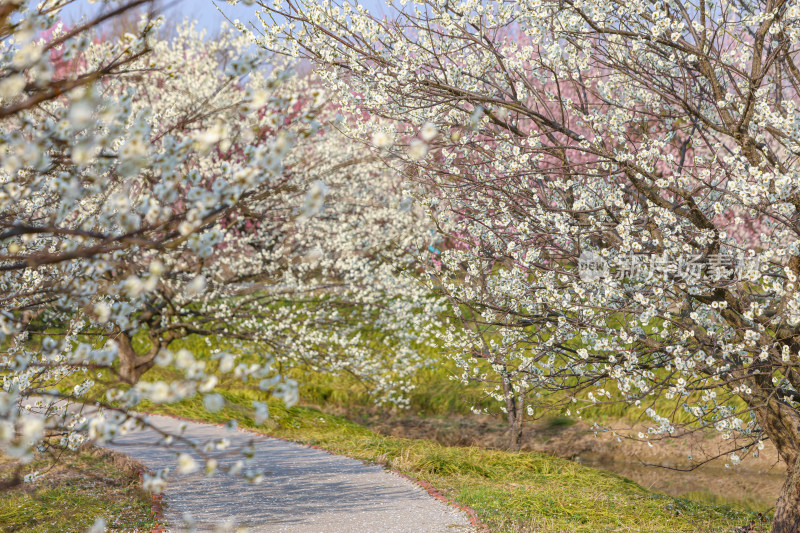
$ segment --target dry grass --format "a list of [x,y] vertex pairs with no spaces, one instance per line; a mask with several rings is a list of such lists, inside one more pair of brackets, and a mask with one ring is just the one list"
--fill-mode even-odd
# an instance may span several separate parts
[[[92,447],[86,447],[76,452],[64,453],[56,458],[40,456],[24,468],[23,474],[37,471],[44,475],[34,482],[26,483],[4,491],[0,497],[0,532],[85,532],[99,516],[106,521],[109,531],[150,532],[154,526],[152,498],[140,488],[139,464],[122,455]],[[7,481],[15,475],[15,464],[7,457],[0,455],[0,481]]]

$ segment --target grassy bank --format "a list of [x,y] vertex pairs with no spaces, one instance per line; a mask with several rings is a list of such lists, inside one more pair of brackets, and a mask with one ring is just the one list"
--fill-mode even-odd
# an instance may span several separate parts
[[448,447],[426,440],[410,440],[382,436],[350,421],[309,408],[298,407],[286,409],[277,403],[271,403],[271,419],[261,427],[254,424],[250,404],[253,399],[264,399],[263,394],[242,388],[224,393],[227,403],[225,409],[213,414],[204,411],[199,401],[193,400],[169,406],[151,406],[152,411],[220,423],[235,419],[242,426],[263,431],[271,435],[303,443],[318,445],[332,452],[382,464],[433,485],[454,501],[472,507],[493,532],[691,532],[730,531],[754,521],[755,515],[725,506],[710,505],[651,492],[622,477],[537,453],[513,453],[475,448]]
[[[3,492],[0,498],[0,532],[51,532],[55,533],[84,532],[94,524],[96,518],[101,517],[105,520],[109,531],[150,532],[154,526],[151,497],[141,490],[139,474],[132,462],[122,456],[94,448],[88,448],[74,453],[65,453],[59,459],[55,467],[48,469],[51,463],[43,458],[35,460],[24,468],[22,475],[38,471],[44,475],[37,480]],[[0,480],[10,479],[14,473],[9,459],[0,454]]]

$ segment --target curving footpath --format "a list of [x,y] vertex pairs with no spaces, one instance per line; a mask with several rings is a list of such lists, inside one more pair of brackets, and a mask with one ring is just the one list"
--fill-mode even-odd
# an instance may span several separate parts
[[[211,478],[200,473],[171,475],[163,500],[168,531],[184,531],[184,513],[189,513],[197,524],[197,531],[212,531],[215,525],[225,522],[247,527],[250,532],[313,533],[470,533],[474,531],[466,514],[434,498],[413,482],[374,465],[368,465],[354,459],[332,455],[324,451],[244,431],[231,431],[219,426],[184,421],[168,417],[154,415],[149,417],[156,427],[178,434],[181,424],[186,424],[185,437],[202,443],[210,439],[228,438],[233,449],[253,441],[256,452],[252,468],[265,470],[265,478],[261,484],[253,485],[240,478],[230,476],[223,472],[240,456],[221,459],[219,472]],[[168,467],[172,473],[177,470],[176,451],[186,451],[181,445],[168,448],[152,445],[158,439],[151,430],[134,432],[117,438],[107,447],[132,457],[153,470]]]

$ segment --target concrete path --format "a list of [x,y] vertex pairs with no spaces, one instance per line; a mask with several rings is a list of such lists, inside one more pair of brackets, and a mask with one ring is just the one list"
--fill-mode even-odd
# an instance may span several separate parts
[[[334,533],[470,533],[474,531],[465,513],[433,498],[417,485],[380,467],[303,446],[242,431],[229,431],[218,426],[188,422],[184,436],[202,443],[212,439],[228,438],[236,449],[252,440],[255,444],[256,454],[252,468],[264,470],[266,475],[262,484],[253,485],[238,477],[232,477],[223,472],[240,456],[220,460],[220,471],[210,479],[202,474],[172,475],[163,498],[166,505],[165,516],[170,531],[184,531],[183,513],[190,513],[197,523],[198,531],[211,531],[215,525],[226,521],[247,527],[250,532]],[[154,470],[169,467],[171,473],[177,470],[176,451],[186,451],[182,445],[168,449],[153,445],[157,438],[152,430],[135,432],[115,439],[110,448],[128,455]],[[182,421],[168,417],[151,416],[150,420],[159,428],[178,434]]]

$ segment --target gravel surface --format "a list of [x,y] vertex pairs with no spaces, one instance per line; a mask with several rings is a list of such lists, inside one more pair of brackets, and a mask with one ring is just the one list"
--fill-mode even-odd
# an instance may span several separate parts
[[[222,472],[235,461],[235,457],[220,460],[220,471],[210,478],[200,473],[172,476],[163,497],[169,531],[185,531],[183,513],[190,513],[200,531],[212,531],[214,524],[228,523],[247,527],[250,532],[331,533],[470,533],[474,531],[465,513],[435,499],[419,486],[380,467],[299,445],[242,431],[230,431],[219,426],[181,421],[170,417],[151,416],[150,420],[161,429],[177,433],[182,423],[186,424],[185,437],[203,443],[210,439],[228,438],[235,449],[254,441],[256,453],[252,468],[265,470],[264,481],[256,486]],[[185,446],[174,446],[169,449],[151,444],[158,439],[151,430],[131,433],[115,439],[110,448],[128,455],[154,470],[169,467],[171,472],[177,472],[176,452],[185,450]]]

